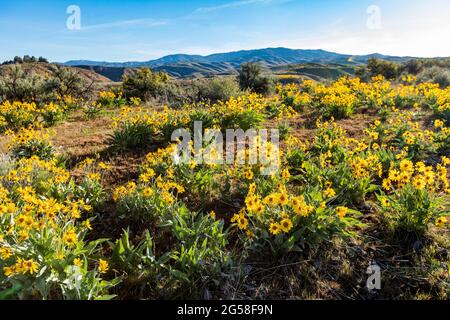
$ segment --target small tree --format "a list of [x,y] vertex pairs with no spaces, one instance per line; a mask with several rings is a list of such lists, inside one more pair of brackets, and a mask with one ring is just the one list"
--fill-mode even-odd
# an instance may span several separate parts
[[237,96],[241,93],[239,86],[235,78],[224,78],[214,77],[216,78],[206,80],[199,84],[199,100],[209,100],[212,102],[216,102],[220,100],[224,101]]
[[48,63],[48,60],[45,58],[41,56],[40,58],[39,56],[38,62],[43,63]]
[[275,82],[274,78],[270,75],[264,72],[262,68],[259,64],[250,62],[242,65],[239,74],[239,83],[242,90],[249,90],[253,92],[266,95],[272,92],[275,86]]
[[450,86],[450,71],[446,68],[441,68],[437,66],[432,66],[434,67],[427,68],[418,74],[417,79],[420,82],[431,82],[439,84],[441,88],[445,88],[449,86]]
[[126,97],[138,97],[144,100],[147,100],[151,98],[155,98],[163,93],[164,88],[170,79],[169,75],[163,72],[153,72],[148,68],[141,68],[136,72],[132,74],[128,74],[123,76],[123,91]]
[[51,65],[49,68],[52,74],[52,77],[46,81],[45,91],[49,93],[57,93],[61,97],[66,96],[81,97],[86,95],[90,90],[94,84],[93,80],[90,84],[82,78],[77,70],[70,68],[58,65]]
[[407,62],[404,68],[407,73],[410,74],[416,75],[422,71],[424,67],[424,65],[423,61],[416,59],[412,59],[408,61]]
[[368,60],[368,62],[367,67],[369,71],[371,76],[374,76],[381,75],[390,80],[396,79],[399,75],[400,71],[400,67],[399,64],[392,62],[382,60],[373,58]]
[[28,69],[24,69],[22,65],[16,64],[5,69],[1,72],[0,83],[0,98],[5,100],[18,101],[32,101],[42,97],[45,95],[44,89],[45,81],[44,77]]
[[360,68],[356,70],[355,75],[364,81],[370,81],[371,78],[375,76],[381,75],[389,80],[393,80],[397,79],[400,75],[403,68],[399,64],[374,58],[368,59],[367,65]]
[[14,59],[14,63],[19,64],[23,63],[23,61],[21,57],[17,56],[15,56]]
[[90,84],[82,78],[75,69],[71,69],[66,67],[53,65],[49,66],[49,73],[45,75],[35,70],[34,68],[26,65],[14,64],[0,71],[0,99],[15,101],[31,101],[46,102],[55,100],[58,96],[61,97],[68,95],[75,97],[79,97],[86,96],[94,84],[93,80]]

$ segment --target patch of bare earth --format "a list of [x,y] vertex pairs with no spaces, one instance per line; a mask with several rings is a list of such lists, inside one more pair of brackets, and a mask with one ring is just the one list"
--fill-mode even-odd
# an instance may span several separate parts
[[63,153],[70,157],[81,157],[91,155],[103,151],[107,146],[108,135],[112,133],[111,126],[113,120],[109,117],[102,117],[97,119],[81,121],[69,121],[55,127],[51,138],[53,145]]

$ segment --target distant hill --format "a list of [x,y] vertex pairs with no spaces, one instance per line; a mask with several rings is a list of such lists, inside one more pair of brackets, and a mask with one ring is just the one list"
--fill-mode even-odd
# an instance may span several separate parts
[[[291,64],[268,68],[275,74],[281,76],[304,76],[304,78],[320,81],[328,79],[333,80],[345,75],[353,75],[357,69],[357,65],[331,64],[307,63],[303,64]],[[237,69],[230,64],[222,63],[208,64],[210,63],[179,63],[175,64],[152,68],[155,71],[163,71],[169,74],[173,77],[180,78],[193,77],[197,78],[224,75],[238,75]],[[111,67],[93,66],[76,66],[79,68],[86,69],[102,75],[107,78],[118,83],[122,80],[123,75],[129,71],[131,72],[138,68]]]
[[98,74],[104,77],[108,78],[108,80],[116,82],[120,82],[122,79],[123,74],[130,68],[120,67],[106,67],[102,66],[86,65],[79,65],[74,67],[89,71]]
[[293,49],[283,48],[266,48],[268,49],[245,50],[233,52],[212,54],[207,56],[182,54],[170,55],[154,60],[142,62],[107,62],[83,60],[74,60],[64,63],[67,65],[74,66],[81,65],[90,66],[125,67],[137,67],[146,66],[153,67],[181,63],[229,63],[236,66],[246,62],[254,61],[255,62],[262,62],[269,66],[311,62],[322,63],[329,63],[333,62],[338,63],[352,62],[357,63],[365,63],[369,58],[376,57],[392,61],[406,61],[411,57],[399,57],[376,54],[355,56],[336,53],[318,49],[318,50]]
[[357,71],[357,66],[348,65],[344,64],[337,64],[333,63],[329,64],[306,63],[304,64],[294,64],[276,67],[272,68],[272,71],[277,75],[284,78],[289,78],[289,76],[296,77],[300,76],[303,79],[310,79],[318,81],[329,80],[334,80],[347,75],[352,75]]
[[182,54],[170,55],[154,60],[142,62],[104,62],[84,60],[74,60],[66,62],[65,65],[72,66],[80,66],[86,69],[91,69],[115,81],[120,80],[119,75],[123,73],[126,68],[150,67],[155,70],[164,71],[175,77],[187,77],[208,76],[224,74],[235,74],[241,64],[247,62],[258,62],[268,68],[274,68],[287,65],[312,63],[321,64],[337,64],[353,66],[357,66],[366,63],[369,59],[373,57],[396,62],[405,62],[413,57],[401,57],[389,56],[376,53],[369,55],[359,55],[355,56],[331,52],[323,50],[311,50],[280,48],[266,48],[268,49],[246,50],[233,52],[213,54],[207,56]]
[[[109,78],[93,70],[87,70],[84,68],[72,67],[73,70],[77,71],[78,75],[82,78],[88,82],[92,82],[101,84],[102,83],[108,83],[112,81]],[[53,73],[51,69],[52,65],[55,65],[50,63],[33,62],[31,63],[26,63],[20,64],[24,71],[31,72],[42,75],[49,75]],[[14,64],[8,64],[4,65],[0,65],[0,76],[9,69],[14,67]]]

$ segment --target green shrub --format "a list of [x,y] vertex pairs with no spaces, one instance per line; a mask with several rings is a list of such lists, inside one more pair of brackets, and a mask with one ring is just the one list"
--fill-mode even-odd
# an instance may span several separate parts
[[44,75],[36,72],[33,66],[36,64],[24,65],[15,64],[6,68],[1,72],[0,89],[0,99],[14,101],[45,103],[55,101],[63,97],[71,96],[75,98],[86,97],[92,88],[92,83],[88,83],[80,76],[79,72],[75,69],[57,65],[48,65],[49,72]]
[[92,206],[96,209],[102,205],[106,199],[106,193],[101,183],[98,179],[92,178],[88,176],[81,181],[79,185],[77,185],[74,192],[76,196],[84,200],[88,204]]
[[120,92],[116,92],[113,90],[109,91],[101,91],[97,100],[96,103],[105,106],[109,108],[117,108],[126,105],[127,101],[123,96],[122,98],[122,93]]
[[409,232],[413,232],[422,236],[427,231],[431,223],[436,223],[440,217],[448,217],[448,213],[443,208],[449,203],[445,198],[440,197],[426,189],[418,190],[414,186],[412,181],[404,187],[395,191],[395,193],[386,195],[385,193],[381,193],[378,197],[383,211],[394,229]]
[[431,82],[439,84],[441,88],[445,88],[449,86],[450,86],[450,72],[447,68],[443,68],[436,66],[434,66],[423,70],[422,72],[418,74],[417,79],[418,82]]
[[182,207],[175,215],[171,216],[165,225],[170,228],[172,235],[176,241],[176,245],[171,255],[172,260],[169,269],[171,281],[176,287],[174,296],[181,298],[191,297],[200,298],[204,297],[204,290],[218,283],[222,272],[231,266],[231,259],[226,251],[226,247],[228,243],[227,234],[224,230],[224,221],[216,221],[210,216],[189,212],[186,208]]
[[124,218],[136,221],[143,221],[148,224],[151,223],[156,223],[159,221],[159,217],[163,215],[167,209],[168,211],[173,207],[168,205],[160,195],[159,190],[149,187],[134,187],[133,185],[129,185],[124,187],[120,187],[116,190],[114,198],[117,203],[117,212],[121,218]]
[[145,231],[144,239],[135,245],[130,240],[130,231],[125,229],[120,239],[116,240],[115,243],[110,242],[110,246],[112,250],[112,256],[111,261],[115,269],[127,274],[125,281],[136,278],[141,280],[146,279],[157,279],[158,275],[164,270],[164,266],[170,258],[170,254],[164,254],[161,258],[157,258],[155,253],[153,240],[148,230]]
[[13,135],[11,143],[8,146],[11,152],[12,156],[18,159],[25,158],[30,158],[36,156],[43,160],[49,160],[55,157],[55,150],[52,145],[48,138],[48,134],[44,132],[40,131],[36,131],[32,128],[27,129],[23,127],[18,133]]
[[202,100],[208,100],[214,103],[220,100],[224,101],[228,100],[232,97],[236,97],[242,93],[237,82],[232,78],[212,78],[214,79],[209,79],[200,84],[199,91],[199,98]]
[[400,65],[394,62],[387,61],[375,58],[368,59],[367,66],[361,68],[356,71],[356,76],[360,77],[363,81],[369,81],[373,77],[380,75],[389,80],[394,80],[398,78],[400,74],[402,69]]
[[45,78],[41,75],[39,75],[30,69],[25,69],[20,65],[14,65],[1,72],[0,87],[0,96],[1,100],[20,101],[25,101],[29,102],[34,101],[38,101],[50,93],[45,88]]
[[90,104],[86,104],[83,109],[83,111],[87,119],[91,119],[91,120],[96,118],[103,112],[103,108],[104,109],[102,104],[98,102],[93,102]]
[[255,63],[246,63],[241,66],[239,73],[239,82],[241,90],[249,90],[256,93],[267,95],[273,92],[275,88],[275,80],[270,74],[264,73],[262,68],[259,64]]
[[[147,229],[142,240],[134,245],[130,239],[130,231],[125,231],[120,239],[111,244],[112,252],[112,263],[116,270],[127,275],[124,281],[132,282],[134,278],[139,280],[140,286],[145,283],[148,291],[152,291],[163,298],[202,298],[206,289],[218,284],[222,272],[231,266],[230,254],[226,252],[227,234],[223,229],[223,222],[215,220],[208,215],[194,214],[182,206],[159,215],[160,223],[156,228],[152,229],[152,236]],[[155,252],[155,247],[159,248],[158,253]]]
[[244,131],[254,128],[259,128],[261,124],[265,119],[265,115],[262,113],[252,109],[248,109],[241,112],[232,114],[225,115],[221,120],[220,124],[221,128],[231,129],[236,128],[242,129]]
[[66,110],[62,107],[56,104],[50,103],[51,104],[44,105],[41,110],[40,113],[44,122],[46,127],[50,127],[53,126],[64,119],[66,115]]
[[53,158],[54,152],[54,148],[47,141],[30,140],[26,144],[16,145],[12,150],[12,155],[17,158],[30,158],[33,156],[37,156],[41,159],[46,160]]
[[119,151],[136,150],[144,148],[149,147],[154,140],[155,133],[154,128],[143,122],[129,122],[123,123],[120,127],[116,129],[110,137],[109,141],[109,145],[115,150]]
[[291,131],[291,128],[288,123],[279,123],[277,127],[277,128],[279,131],[279,136],[281,140],[285,140],[287,138]]
[[169,77],[166,73],[162,72],[153,72],[148,68],[141,68],[136,72],[131,74],[127,74],[123,76],[123,93],[127,98],[136,97],[146,101],[152,98],[156,98],[163,93],[165,85],[169,82]]

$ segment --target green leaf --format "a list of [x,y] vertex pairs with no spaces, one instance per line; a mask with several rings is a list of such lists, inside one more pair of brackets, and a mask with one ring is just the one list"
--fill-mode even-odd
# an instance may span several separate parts
[[1,291],[0,292],[0,300],[6,300],[17,294],[22,288],[22,285],[20,284],[18,284],[12,288]]

